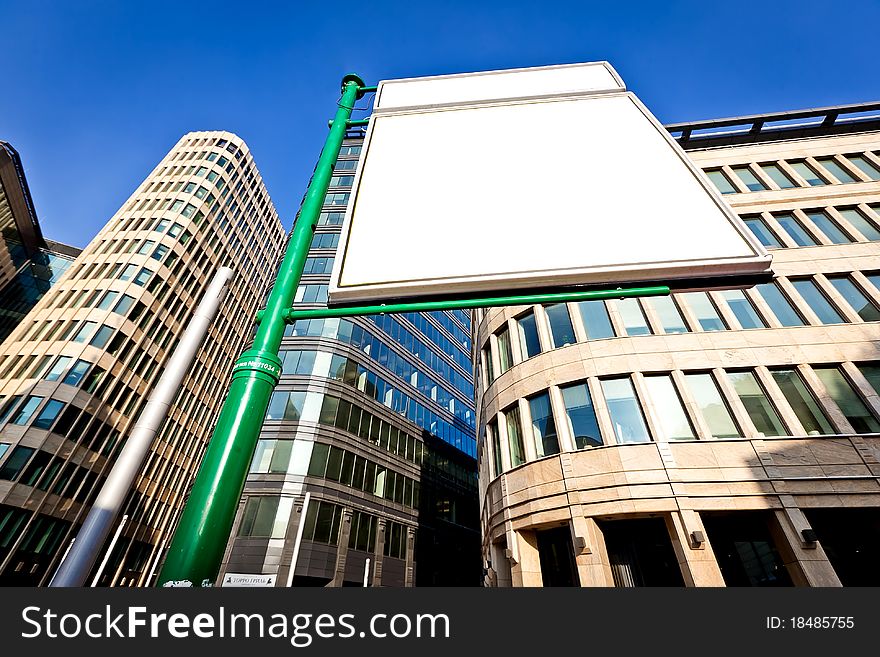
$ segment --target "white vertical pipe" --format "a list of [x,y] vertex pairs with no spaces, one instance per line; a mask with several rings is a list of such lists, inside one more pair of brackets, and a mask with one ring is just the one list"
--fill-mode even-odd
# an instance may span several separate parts
[[129,517],[126,513],[122,518],[107,549],[103,560],[91,583],[90,587],[96,587],[97,584],[104,570],[114,548]]
[[294,546],[289,569],[286,586],[291,588],[297,561],[303,534],[310,497],[310,492],[306,492],[295,539]]
[[189,372],[196,355],[219,309],[233,273],[229,267],[220,267],[208,287],[156,385],[139,419],[132,430],[120,454],[77,536],[78,540],[72,550],[67,554],[50,586],[55,587],[75,587],[82,586],[136,478],[140,473],[155,436],[162,425],[185,377]]

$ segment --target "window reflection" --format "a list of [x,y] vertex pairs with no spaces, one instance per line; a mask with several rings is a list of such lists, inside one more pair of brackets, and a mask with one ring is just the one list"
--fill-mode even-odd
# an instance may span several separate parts
[[605,379],[601,381],[601,385],[618,443],[649,442],[650,438],[642,413],[631,382],[628,377],[613,379]]

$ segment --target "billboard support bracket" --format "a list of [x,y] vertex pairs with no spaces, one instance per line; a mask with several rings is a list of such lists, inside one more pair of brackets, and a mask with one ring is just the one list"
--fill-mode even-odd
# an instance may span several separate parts
[[607,299],[658,296],[667,296],[670,292],[669,286],[649,286],[646,287],[536,294],[503,296],[469,299],[460,299],[418,302],[405,302],[365,306],[326,308],[295,310],[291,308],[285,311],[284,318],[288,324],[301,319],[333,318],[411,312],[423,312],[462,309],[571,302]]

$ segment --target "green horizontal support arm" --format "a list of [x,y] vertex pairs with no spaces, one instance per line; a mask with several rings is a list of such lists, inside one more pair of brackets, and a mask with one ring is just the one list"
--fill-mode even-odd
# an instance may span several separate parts
[[[369,123],[369,119],[363,119],[361,120],[350,120],[346,122],[346,127],[350,128],[353,127],[367,127]],[[332,127],[334,121],[331,118],[328,122],[328,127]]]
[[[484,298],[417,302],[407,302],[366,306],[296,310],[291,308],[285,311],[284,318],[288,324],[300,319],[333,318],[391,313],[435,311],[446,310],[554,303],[636,297],[659,296],[669,295],[671,289],[667,286],[651,286],[645,287],[610,290],[601,290],[508,296]],[[257,321],[261,321],[262,315],[258,312]]]

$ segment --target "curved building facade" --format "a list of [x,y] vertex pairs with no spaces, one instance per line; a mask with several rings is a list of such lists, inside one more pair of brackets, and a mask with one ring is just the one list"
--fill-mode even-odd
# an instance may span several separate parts
[[[478,515],[476,496],[476,453],[470,313],[452,311],[299,321],[287,327],[281,348],[283,373],[269,407],[222,566],[220,580],[237,575],[262,575],[262,582],[277,586],[355,586],[478,585],[480,580]],[[353,128],[342,146],[294,303],[295,308],[317,308],[327,305],[327,287],[364,134]]]
[[230,378],[232,365],[247,339],[260,296],[253,291],[265,289],[284,243],[284,232],[245,142],[229,132],[192,132],[178,142],[0,347],[0,584],[47,585],[132,428],[217,267],[229,266],[235,271],[217,318],[159,433],[122,514],[128,517],[98,585],[149,585],[198,466]]
[[[793,128],[787,115],[766,115],[733,121],[675,126],[681,143],[774,257],[774,281],[744,289],[674,293],[669,298],[631,299],[496,309],[478,313],[476,343],[480,353],[479,412],[480,496],[485,586],[807,586],[876,585],[880,580],[880,257],[880,126],[855,115],[856,109],[841,107],[818,111]],[[785,128],[763,126],[786,120]]]

